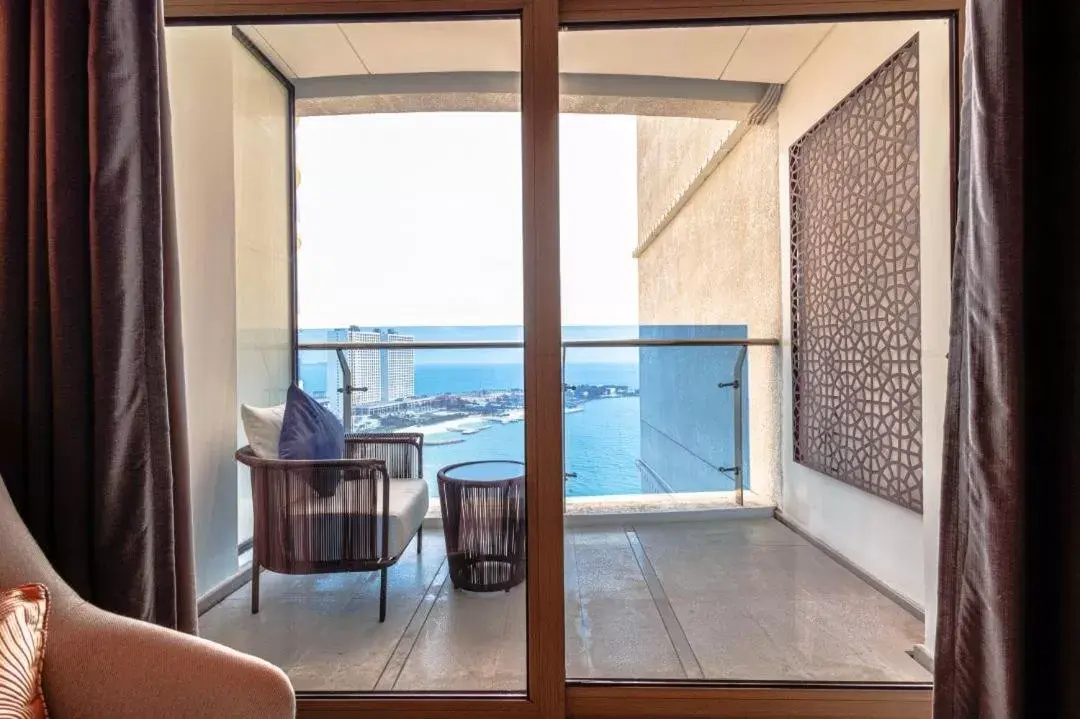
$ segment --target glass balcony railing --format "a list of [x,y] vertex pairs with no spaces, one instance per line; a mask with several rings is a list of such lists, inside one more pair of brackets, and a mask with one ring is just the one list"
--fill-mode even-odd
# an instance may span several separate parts
[[584,348],[575,344],[564,348],[564,375],[567,379],[567,415],[564,423],[568,497],[734,491],[740,504],[749,474],[747,446],[746,346],[725,344],[645,344],[631,347],[636,355],[632,380],[602,380],[614,367],[586,354],[613,350],[606,347]]
[[[767,441],[751,434],[776,433],[776,408],[760,408],[772,421],[752,417],[751,348],[773,354],[771,341],[746,339],[744,328],[701,328],[641,327],[639,338],[567,339],[563,342],[565,492],[569,501],[647,495],[728,493],[735,504],[743,504],[745,490],[771,485],[767,476],[754,485],[751,446]],[[305,390],[337,414],[350,432],[418,432],[424,434],[424,474],[434,498],[439,468],[473,460],[524,460],[525,432],[523,345],[520,339],[448,341],[425,341],[404,333],[365,336],[364,340],[303,341],[298,344],[300,378]],[[772,377],[756,377],[757,383],[772,384]]]

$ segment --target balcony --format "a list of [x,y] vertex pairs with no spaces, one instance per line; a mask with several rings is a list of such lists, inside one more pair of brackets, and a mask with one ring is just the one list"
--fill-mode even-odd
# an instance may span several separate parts
[[[686,338],[686,327],[643,327],[637,339],[569,339],[564,342],[564,375],[567,379],[565,569],[567,676],[576,679],[683,679],[777,681],[927,682],[931,674],[908,653],[924,639],[919,612],[883,592],[781,521],[776,512],[776,347],[770,343],[724,336],[741,334],[740,328],[697,328],[698,338]],[[422,432],[427,438],[423,464],[433,497],[420,554],[414,541],[389,572],[388,619],[378,622],[379,578],[377,573],[288,576],[263,572],[260,614],[251,614],[251,585],[238,589],[202,616],[202,635],[282,666],[299,691],[522,691],[525,687],[525,586],[487,594],[455,590],[450,580],[434,476],[442,465],[466,459],[522,459],[523,447],[520,341],[424,342],[417,328],[400,333],[394,346],[411,345],[406,359],[417,378],[412,400],[365,402],[351,370],[382,349],[378,337],[361,342],[309,342],[298,345],[309,377],[337,375],[342,419],[354,430]],[[508,379],[476,379],[468,392],[447,368]],[[442,383],[431,392],[429,366],[438,367]],[[603,334],[597,327],[568,333]],[[510,360],[484,367],[484,358]]]
[[[668,521],[661,512],[644,515],[632,523],[590,524],[587,517],[570,519],[565,544],[567,676],[579,679],[707,679],[894,682],[929,682],[931,677],[907,652],[923,638],[923,622],[774,518],[769,508],[700,516],[696,521]],[[205,637],[264,658],[285,669],[297,690],[400,691],[439,690],[523,691],[525,685],[525,586],[490,594],[468,593],[450,587],[439,523],[430,520],[420,556],[412,545],[389,575],[389,612],[385,624],[378,623],[378,575],[374,573],[305,576],[263,575],[260,614],[250,614],[250,586],[237,591],[201,617],[200,631]]]

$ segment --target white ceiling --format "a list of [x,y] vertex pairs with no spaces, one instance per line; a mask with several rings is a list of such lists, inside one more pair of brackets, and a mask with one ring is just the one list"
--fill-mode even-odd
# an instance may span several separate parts
[[560,72],[579,73],[643,75],[713,79],[720,77],[728,60],[737,49],[745,27],[729,27],[576,31],[560,33]]
[[[476,21],[272,25],[244,26],[240,29],[289,77],[298,78],[347,75],[468,71],[485,72],[520,70],[519,23],[513,20]],[[831,28],[830,24],[766,25],[573,31],[560,34],[560,71],[568,73],[626,74],[774,83],[786,83]]]

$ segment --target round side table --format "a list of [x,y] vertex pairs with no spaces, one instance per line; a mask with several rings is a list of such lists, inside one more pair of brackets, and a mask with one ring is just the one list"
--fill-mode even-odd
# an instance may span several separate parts
[[524,581],[526,572],[525,470],[522,462],[500,460],[467,462],[444,467],[437,474],[441,510],[450,578],[455,588],[479,592],[506,591]]

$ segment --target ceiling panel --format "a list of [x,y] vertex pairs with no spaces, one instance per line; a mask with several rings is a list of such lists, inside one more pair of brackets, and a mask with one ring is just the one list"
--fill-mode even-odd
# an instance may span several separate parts
[[762,25],[749,27],[745,37],[735,52],[721,78],[727,80],[779,83],[786,83],[833,26],[833,24],[809,24]]
[[471,21],[452,21],[343,24],[341,27],[371,72],[376,74],[399,73],[490,71],[520,71],[520,44],[519,23],[515,20],[475,20]]
[[249,25],[237,26],[244,36],[261,51],[279,71],[287,77],[296,79],[297,75],[288,64],[265,39],[258,31],[257,27]]
[[256,25],[257,31],[298,77],[313,77],[331,75],[347,75],[364,74],[368,72],[338,25],[334,24],[295,24],[291,25]]
[[[426,22],[262,25],[242,28],[252,41],[289,77],[432,72],[516,71],[520,69],[519,22],[512,20]],[[572,31],[560,33],[560,71],[564,73],[628,74],[777,83],[786,83],[833,26],[827,23],[808,24]]]
[[623,74],[715,79],[719,77],[745,31],[744,27],[727,26],[700,28],[667,28],[616,30],[596,30],[565,32],[560,35],[560,71],[566,73]]

